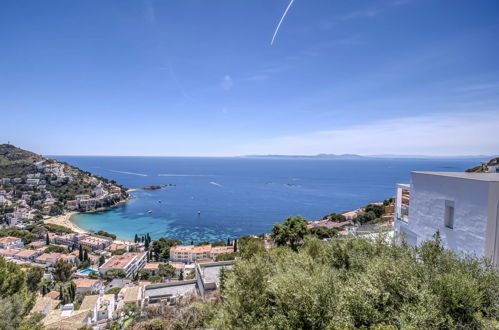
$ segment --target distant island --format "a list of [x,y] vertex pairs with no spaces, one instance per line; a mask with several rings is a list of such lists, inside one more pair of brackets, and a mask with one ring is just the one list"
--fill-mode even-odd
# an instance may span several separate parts
[[421,155],[397,155],[391,154],[369,155],[345,154],[328,154],[306,155],[284,155],[271,154],[267,155],[246,155],[241,157],[246,158],[263,158],[286,159],[327,159],[350,160],[362,160],[385,159],[464,159],[489,159],[497,156],[492,155],[459,155],[443,156]]
[[164,184],[162,185],[152,185],[139,188],[136,189],[138,190],[158,190],[164,188],[176,186],[175,184]]

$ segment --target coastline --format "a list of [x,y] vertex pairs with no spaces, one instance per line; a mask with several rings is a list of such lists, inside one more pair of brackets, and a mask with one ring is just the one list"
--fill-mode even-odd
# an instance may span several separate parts
[[75,224],[70,220],[73,215],[79,214],[79,212],[70,212],[68,213],[63,214],[65,215],[54,216],[50,218],[44,220],[44,223],[51,224],[60,225],[69,228],[73,231],[80,234],[89,234],[90,232],[85,230],[81,228]]
[[[128,195],[130,196],[110,207],[103,208],[99,208],[95,210],[88,212],[75,212],[77,211],[68,212],[62,215],[54,216],[43,220],[44,223],[58,225],[66,227],[77,233],[82,234],[92,234],[93,232],[82,228],[75,224],[71,219],[75,215],[83,213],[92,213],[105,211],[119,206],[123,205],[133,198],[133,195]],[[136,189],[131,189],[126,191],[129,192],[133,191]]]

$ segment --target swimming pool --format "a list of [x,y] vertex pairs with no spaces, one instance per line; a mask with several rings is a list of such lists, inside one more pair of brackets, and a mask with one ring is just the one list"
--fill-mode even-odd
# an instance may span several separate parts
[[88,268],[79,272],[86,275],[87,275],[91,273],[95,273],[96,271],[92,269]]

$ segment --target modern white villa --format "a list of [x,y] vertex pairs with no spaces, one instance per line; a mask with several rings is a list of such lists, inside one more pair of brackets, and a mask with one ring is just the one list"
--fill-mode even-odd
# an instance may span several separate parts
[[397,184],[395,219],[395,231],[409,243],[414,246],[432,238],[435,233],[439,230],[442,242],[446,247],[460,254],[466,254],[490,258],[495,264],[499,266],[499,173],[434,172],[411,172],[411,184]]

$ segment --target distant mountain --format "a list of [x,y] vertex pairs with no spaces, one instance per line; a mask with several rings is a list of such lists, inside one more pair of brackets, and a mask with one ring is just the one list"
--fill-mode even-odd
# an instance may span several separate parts
[[317,155],[250,155],[244,156],[242,157],[249,158],[291,158],[295,159],[298,158],[302,158],[327,159],[368,159],[371,157],[362,156],[354,154],[344,154],[340,155],[332,154],[319,154]]
[[484,173],[489,172],[495,173],[499,172],[499,157],[495,158],[494,158],[487,162],[482,163],[482,164],[472,168],[466,170],[466,172]]
[[252,155],[244,156],[242,157],[255,158],[276,158],[295,159],[299,158],[314,159],[335,159],[358,160],[386,159],[454,159],[452,160],[461,159],[485,159],[489,159],[495,156],[487,155],[472,155],[450,156],[441,156],[419,155],[397,155],[391,154],[369,155],[345,154],[338,155],[334,154],[319,154],[317,155]]

